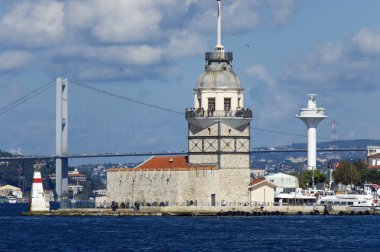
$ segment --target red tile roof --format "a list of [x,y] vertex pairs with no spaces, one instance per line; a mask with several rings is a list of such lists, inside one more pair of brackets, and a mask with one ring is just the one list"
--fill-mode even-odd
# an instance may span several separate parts
[[254,190],[255,188],[259,188],[259,184],[260,186],[262,185],[266,185],[270,187],[275,188],[276,186],[276,185],[270,182],[265,179],[261,178],[255,178],[253,179],[252,180],[250,186],[249,185],[250,190]]
[[368,166],[368,169],[380,169],[380,166],[378,165],[376,166]]
[[108,172],[127,171],[170,171],[174,170],[178,171],[199,170],[216,170],[217,168],[216,166],[208,165],[193,165],[188,163],[188,156],[179,156],[157,157],[153,156],[135,168],[117,168],[109,169]]
[[266,180],[262,178],[254,178],[253,180],[252,178],[251,185],[253,185],[258,184]]
[[380,186],[376,184],[372,184],[369,186],[377,190]]
[[367,158],[380,158],[380,153],[375,153],[377,154],[368,155]]
[[86,175],[78,173],[79,174],[70,174],[69,172],[68,176],[71,177],[88,177]]

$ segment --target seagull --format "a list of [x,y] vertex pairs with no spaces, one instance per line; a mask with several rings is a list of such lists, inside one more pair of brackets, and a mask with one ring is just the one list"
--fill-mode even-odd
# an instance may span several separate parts
[[124,70],[121,66],[120,69],[121,71],[125,71]]
[[251,46],[248,44],[246,44],[246,47],[249,48]]

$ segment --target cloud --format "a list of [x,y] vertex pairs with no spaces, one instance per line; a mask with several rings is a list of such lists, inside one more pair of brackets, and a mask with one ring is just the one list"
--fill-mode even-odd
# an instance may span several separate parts
[[162,15],[154,0],[125,1],[123,0],[113,0],[111,5],[109,1],[96,0],[94,1],[89,1],[71,2],[67,3],[67,26],[72,29],[87,32],[96,41],[106,43],[132,43],[144,42],[150,39],[158,39],[161,33],[160,21],[162,20]]
[[246,70],[246,74],[251,77],[261,80],[271,89],[276,89],[276,86],[274,81],[269,75],[266,70],[264,66],[260,65],[251,65],[253,66],[249,66]]
[[35,3],[31,1],[17,1],[10,10],[10,11],[3,16],[0,21],[0,41],[5,44],[11,47],[14,46],[22,46],[28,48],[32,48],[57,45],[64,36],[64,29],[63,20],[64,14],[63,10],[64,4],[54,1],[39,1]]
[[362,28],[357,34],[353,36],[352,41],[353,46],[362,54],[365,55],[370,55],[368,56],[380,54],[380,29],[377,29],[371,30],[367,28]]
[[[177,59],[186,60],[212,48],[208,41],[216,39],[216,1],[192,0],[114,0],[110,1],[100,0],[65,1],[61,0],[19,0],[17,1],[1,1],[0,18],[0,73],[20,69],[32,70],[27,75],[8,77],[11,81],[2,81],[7,100],[19,93],[17,87],[21,90],[33,89],[39,78],[63,76],[79,81],[103,81],[107,83],[120,80],[137,82],[143,80],[170,80],[182,78],[184,70]],[[236,0],[223,2],[223,34],[236,34],[248,32],[268,24],[286,24],[294,12],[292,1],[285,1],[281,4],[265,0]],[[10,136],[18,135],[17,132],[22,132],[21,137],[9,140],[9,144],[16,146],[23,142],[36,143],[31,135],[38,137],[45,135],[54,140],[54,112],[47,118],[36,122],[29,125],[37,131],[32,134],[22,130],[26,127],[17,118],[31,117],[30,108],[38,114],[46,115],[45,109],[51,109],[43,102],[43,112],[38,113],[33,109],[40,101],[36,102],[21,112],[8,115],[16,118],[15,124],[7,124],[6,133],[11,126]],[[277,120],[283,115],[268,113],[275,110],[275,103],[284,103],[278,95],[282,91],[264,68],[257,67],[252,74],[257,81],[266,84],[261,87],[266,90],[265,94],[273,100],[263,101],[267,104],[273,101],[272,106],[265,112],[260,114],[261,120]],[[147,144],[167,143],[178,146],[178,123],[173,123],[173,127],[162,127],[168,120],[162,116],[161,121],[156,120],[147,126],[138,124],[145,136],[155,132],[145,131],[146,126],[150,129],[158,129],[172,136],[165,140],[157,138]],[[12,84],[31,77],[34,81],[18,86]],[[146,94],[153,91],[147,88],[141,92],[141,97],[146,98]],[[99,124],[97,120],[90,129],[99,129]],[[51,150],[53,146],[40,147]],[[182,119],[184,133],[186,124]],[[53,95],[49,94],[48,99],[53,99]],[[174,85],[179,82],[166,82]],[[272,13],[269,19],[265,15]]]
[[267,0],[267,3],[272,11],[273,19],[275,24],[279,25],[283,25],[287,23],[294,12],[296,3],[295,4],[295,0],[280,0],[282,1],[276,0]]
[[364,28],[351,37],[339,42],[333,42],[327,43],[318,47],[308,55],[289,61],[285,64],[283,80],[293,90],[300,88],[302,86],[306,86],[310,89],[337,90],[342,92],[371,91],[379,89],[380,73],[378,70],[380,66],[380,29],[372,29]]
[[[230,33],[234,34],[247,31],[252,30],[258,27],[260,18],[259,9],[259,1],[255,0],[237,0],[235,1],[227,2],[223,2],[222,15],[222,20],[223,32]],[[198,7],[193,16],[189,22],[189,27],[194,30],[199,31],[203,33],[212,33],[212,35],[216,34],[216,18],[217,14],[215,10],[215,3],[211,3],[211,1],[203,1],[198,4]]]
[[173,33],[168,43],[164,48],[164,59],[169,59],[182,58],[203,52],[205,47],[206,47],[202,36],[194,32],[188,31],[178,31]]
[[[108,80],[117,79],[121,77],[136,80],[140,78],[161,78],[162,69],[168,69],[176,75],[182,71],[176,66],[172,66],[173,60],[186,58],[198,55],[209,47],[206,43],[209,39],[215,37],[216,21],[216,1],[188,0],[184,1],[170,0],[115,0],[111,2],[102,0],[64,1],[30,0],[7,2],[7,7],[0,16],[0,46],[8,50],[29,52],[47,74],[52,75],[51,69],[72,73],[77,72],[81,69],[87,73],[77,74],[87,79],[91,77],[95,80]],[[234,34],[249,31],[258,27],[264,14],[268,8],[273,11],[273,18],[271,22],[285,24],[293,12],[295,0],[286,0],[278,2],[269,0],[265,2],[254,0],[223,1],[223,31]],[[140,74],[143,66],[153,69],[149,74]],[[116,71],[121,67],[127,70],[122,74]],[[115,78],[110,78],[116,73]]]
[[278,123],[282,122],[286,119],[291,115],[295,113],[294,110],[297,107],[294,103],[294,99],[291,94],[290,94],[277,85],[276,81],[269,75],[265,67],[261,65],[253,65],[246,68],[245,74],[256,82],[254,87],[249,93],[253,101],[260,104],[253,110],[258,112],[256,118],[257,118],[256,122],[261,125],[268,124],[268,122],[274,123]]
[[24,66],[31,61],[32,57],[32,54],[28,52],[18,51],[7,51],[1,54],[0,55],[0,72],[5,72],[15,70],[20,68]]

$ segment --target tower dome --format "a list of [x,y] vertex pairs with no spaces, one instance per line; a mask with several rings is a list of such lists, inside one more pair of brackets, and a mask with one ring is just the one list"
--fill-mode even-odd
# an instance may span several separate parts
[[[205,58],[206,64],[203,72],[199,77],[194,90],[194,109],[201,111],[205,111],[209,114],[222,116],[220,115],[232,115],[234,111],[240,111],[244,106],[244,90],[237,75],[233,70],[232,64],[233,58],[233,53],[225,51],[221,41],[221,0],[216,0],[218,4],[217,40],[217,43],[212,52],[205,52]],[[251,111],[249,111],[249,115],[246,117],[251,117]]]
[[196,89],[235,89],[241,89],[240,81],[236,73],[232,70],[232,66],[226,62],[213,62],[209,65],[207,65],[204,73],[202,73],[198,80]]

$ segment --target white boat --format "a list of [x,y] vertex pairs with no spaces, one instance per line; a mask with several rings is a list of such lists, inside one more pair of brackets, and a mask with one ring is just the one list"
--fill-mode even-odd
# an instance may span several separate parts
[[300,205],[312,205],[316,203],[317,197],[313,194],[310,193],[306,190],[300,189],[302,188],[298,188],[293,192],[279,192],[275,194],[274,200],[274,204],[279,206]]
[[329,195],[321,197],[317,200],[317,206],[322,206],[332,208],[336,207],[337,208],[348,208],[349,210],[362,211],[377,209],[379,209],[379,206],[377,196],[372,194],[370,189],[366,184],[364,187],[364,194],[343,194]]
[[15,196],[6,196],[5,200],[4,201],[5,203],[9,203],[14,204],[12,203],[17,203],[17,200]]

